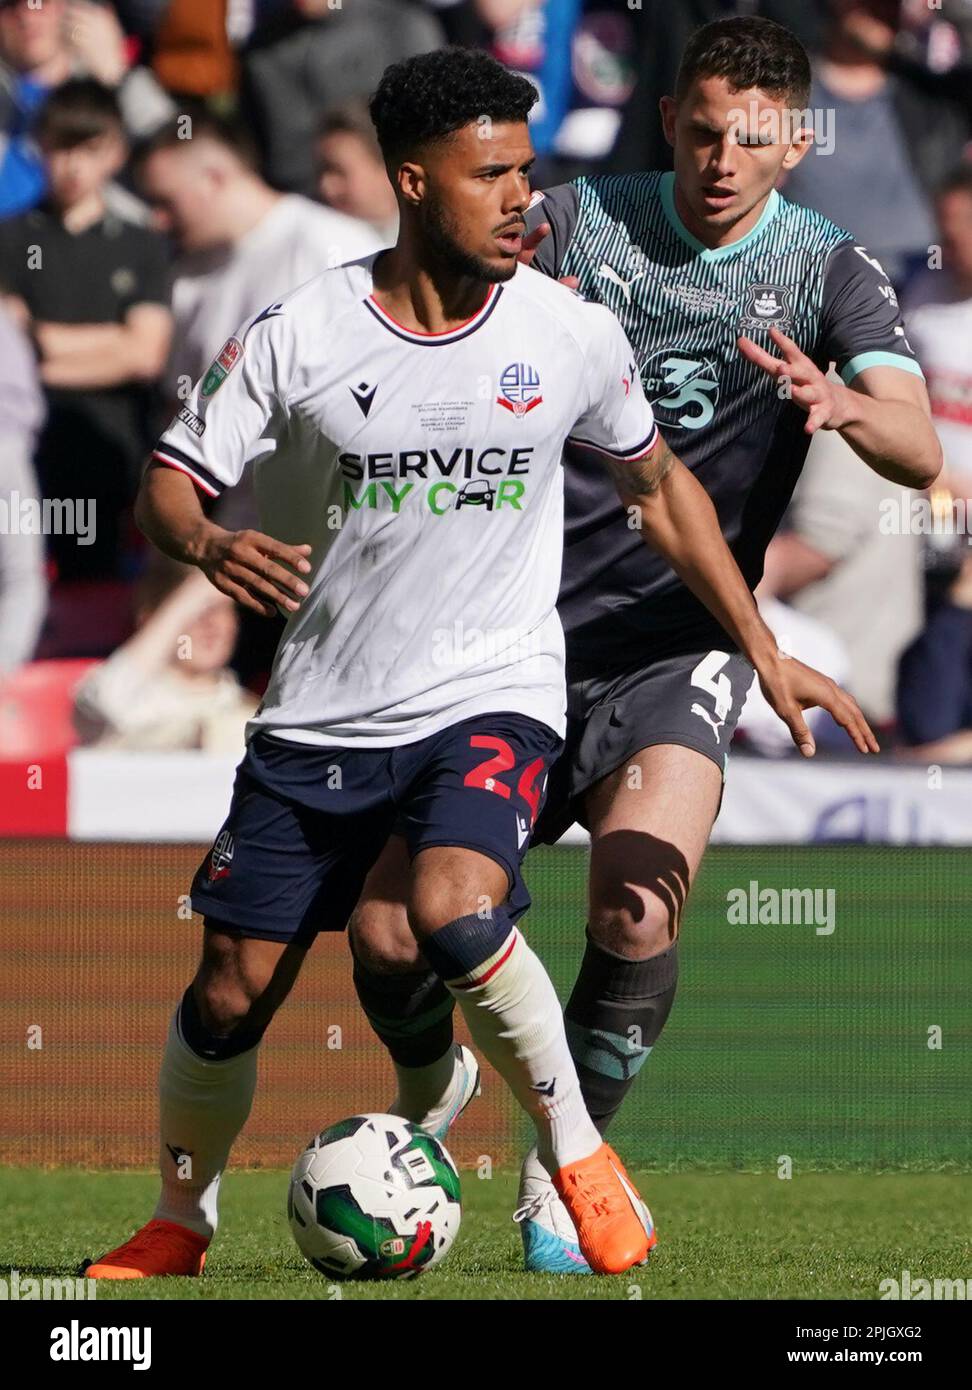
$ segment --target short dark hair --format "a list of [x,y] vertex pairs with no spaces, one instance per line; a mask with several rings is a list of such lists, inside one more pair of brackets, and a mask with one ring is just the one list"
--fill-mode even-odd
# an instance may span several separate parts
[[462,128],[486,116],[496,122],[525,122],[539,95],[529,80],[512,72],[484,52],[458,47],[448,47],[391,64],[385,71],[368,107],[386,165],[393,167],[428,143],[443,140]]
[[124,136],[124,126],[116,96],[112,90],[91,78],[78,78],[69,80],[53,90],[46,100],[34,128],[34,136],[42,146],[52,149],[70,149],[92,139],[109,134]]
[[197,98],[181,99],[183,110],[170,118],[158,129],[138,144],[134,154],[134,162],[139,167],[154,153],[164,150],[190,148],[194,140],[206,138],[231,151],[245,165],[255,172],[260,167],[256,145],[246,128],[236,120],[218,115]]
[[684,52],[676,82],[675,98],[683,99],[693,82],[699,78],[724,77],[734,92],[757,88],[776,98],[784,98],[793,107],[804,110],[809,102],[812,76],[808,54],[802,43],[789,29],[769,19],[757,17],[739,17],[718,20],[704,26],[692,35]]

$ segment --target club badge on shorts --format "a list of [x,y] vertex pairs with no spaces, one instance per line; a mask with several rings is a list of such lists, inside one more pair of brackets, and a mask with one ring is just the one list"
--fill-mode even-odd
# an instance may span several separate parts
[[211,882],[228,877],[234,852],[234,839],[231,833],[224,830],[218,836],[214,844],[211,854],[208,875]]

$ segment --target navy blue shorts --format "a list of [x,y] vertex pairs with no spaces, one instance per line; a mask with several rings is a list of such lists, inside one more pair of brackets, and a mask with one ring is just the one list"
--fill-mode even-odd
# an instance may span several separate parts
[[243,936],[307,944],[321,931],[344,930],[367,876],[393,829],[404,835],[411,858],[429,846],[462,846],[486,855],[506,869],[509,885],[506,909],[515,921],[531,903],[520,869],[545,792],[547,773],[564,744],[547,725],[515,713],[489,713],[455,724],[423,740],[387,749],[306,746],[258,732],[251,740],[237,771],[229,814],[191,885],[192,909],[205,915],[207,925],[237,929]]

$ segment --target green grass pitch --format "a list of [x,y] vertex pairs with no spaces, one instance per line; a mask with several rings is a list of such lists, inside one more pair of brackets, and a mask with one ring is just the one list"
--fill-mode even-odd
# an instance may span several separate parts
[[[972,865],[967,850],[847,848],[715,848],[707,859],[686,913],[678,1003],[662,1040],[646,1065],[611,1135],[653,1209],[661,1241],[647,1268],[618,1278],[525,1276],[520,1267],[519,1235],[509,1218],[515,1202],[515,1175],[507,1170],[481,1181],[475,1170],[463,1169],[464,1219],[457,1244],[442,1268],[405,1283],[337,1285],[344,1299],[876,1298],[885,1278],[966,1278],[972,1201],[970,1101],[972,1094]],[[63,1276],[128,1236],[153,1210],[157,1180],[151,1173],[0,1168],[0,1271]],[[100,1285],[100,1298],[330,1298],[336,1289],[304,1263],[291,1238],[285,1215],[286,1172],[231,1171],[224,1182],[223,1223],[203,1279]],[[584,941],[585,851],[561,848],[532,855],[527,872],[535,904],[526,922],[529,935],[566,1000]],[[762,887],[833,890],[836,904],[836,929],[822,936],[811,925],[728,922],[726,894],[754,880]],[[776,1176],[782,1155],[792,1160],[792,1179]],[[293,1135],[295,1155],[307,1135]]]
[[[521,1269],[519,1237],[509,1217],[515,1198],[515,1177],[505,1172],[486,1182],[464,1172],[464,1218],[457,1242],[443,1266],[409,1282],[331,1284],[304,1262],[291,1238],[285,1214],[286,1173],[253,1171],[230,1174],[225,1181],[221,1230],[203,1278],[98,1284],[98,1298],[197,1299],[329,1299],[338,1291],[343,1299],[701,1299],[878,1298],[880,1281],[910,1269],[912,1278],[959,1277],[968,1273],[968,1177],[938,1174],[809,1174],[782,1181],[774,1175],[704,1173],[636,1175],[657,1219],[661,1240],[647,1267],[618,1277],[526,1275]],[[4,1262],[24,1277],[72,1275],[77,1262],[118,1242],[146,1219],[154,1202],[156,1179],[148,1174],[5,1169],[0,1174],[0,1247]]]
[[[796,1171],[858,1168],[968,1171],[972,1164],[972,1011],[972,857],[963,849],[847,846],[712,848],[688,902],[682,934],[678,996],[665,1031],[611,1130],[611,1139],[624,1161],[647,1169],[696,1167],[774,1171],[780,1154],[791,1157]],[[563,1000],[568,997],[583,945],[584,851],[559,848],[530,858],[526,865],[535,907],[526,919],[530,942],[546,962]],[[813,924],[729,922],[726,895],[752,883],[763,889],[810,889],[833,894],[834,930],[820,935]]]

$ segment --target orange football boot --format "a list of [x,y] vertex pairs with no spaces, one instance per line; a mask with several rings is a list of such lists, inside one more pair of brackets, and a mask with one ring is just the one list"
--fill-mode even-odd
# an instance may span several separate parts
[[645,1260],[651,1245],[639,1212],[641,1200],[613,1149],[605,1143],[589,1157],[561,1168],[552,1177],[553,1185],[568,1211],[576,1229],[580,1250],[595,1273],[608,1274],[621,1273]]
[[166,1220],[152,1219],[126,1242],[83,1269],[85,1277],[100,1279],[132,1279],[174,1275],[195,1276],[202,1274],[209,1240],[182,1226]]

